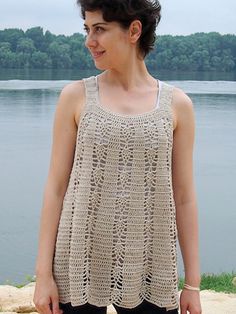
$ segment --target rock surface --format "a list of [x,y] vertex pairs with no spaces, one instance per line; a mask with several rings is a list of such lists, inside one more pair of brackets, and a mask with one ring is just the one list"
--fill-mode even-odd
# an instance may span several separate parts
[[[35,287],[35,283],[33,282],[21,288],[17,288],[13,286],[7,285],[0,285],[0,312],[7,314],[28,313],[37,314],[33,301],[33,296]],[[236,294],[230,294],[220,293],[212,291],[206,290],[202,290],[200,293],[201,297],[202,311],[203,314],[236,314]],[[107,314],[115,314],[116,312],[113,306],[111,304],[108,308]]]

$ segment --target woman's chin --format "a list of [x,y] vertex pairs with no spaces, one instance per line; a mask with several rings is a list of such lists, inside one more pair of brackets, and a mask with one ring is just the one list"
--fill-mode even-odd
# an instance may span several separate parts
[[105,66],[95,62],[95,64],[94,64],[97,69],[102,70],[106,70],[109,68]]

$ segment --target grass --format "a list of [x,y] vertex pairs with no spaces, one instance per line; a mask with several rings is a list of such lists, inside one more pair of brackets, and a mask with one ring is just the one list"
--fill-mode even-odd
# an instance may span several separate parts
[[[201,279],[200,290],[213,290],[217,292],[234,293],[236,293],[236,272],[226,273],[224,272],[220,274],[205,273],[201,275]],[[179,289],[182,289],[184,284],[184,279],[180,277],[179,282]]]
[[[224,272],[220,274],[204,273],[201,276],[201,282],[200,289],[203,290],[213,290],[217,292],[234,293],[236,294],[236,272],[226,273]],[[20,284],[16,284],[8,280],[7,279],[5,283],[0,283],[3,285],[11,285],[20,288],[30,283],[31,282],[35,282],[35,276],[27,275],[25,278],[26,281]],[[179,278],[179,290],[182,290],[184,284],[184,280],[183,278]]]
[[35,276],[27,275],[25,277],[25,281],[23,283],[17,284],[7,279],[4,283],[1,283],[1,285],[9,285],[19,288],[23,287],[31,282],[35,282]]

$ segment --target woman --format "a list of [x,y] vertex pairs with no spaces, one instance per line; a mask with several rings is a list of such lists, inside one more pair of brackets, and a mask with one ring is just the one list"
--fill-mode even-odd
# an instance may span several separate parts
[[182,90],[156,79],[149,74],[144,61],[145,57],[153,47],[155,39],[155,30],[160,20],[160,5],[158,1],[136,0],[79,0],[87,34],[85,45],[91,54],[98,69],[103,71],[101,74],[68,84],[61,92],[55,115],[52,155],[42,210],[39,247],[36,269],[37,276],[34,302],[39,313],[106,313],[108,305],[113,304],[118,313],[179,313],[176,244],[177,231],[185,268],[185,285],[180,298],[181,313],[201,314],[199,290],[200,280],[198,242],[197,208],[193,180],[194,111],[192,101]]

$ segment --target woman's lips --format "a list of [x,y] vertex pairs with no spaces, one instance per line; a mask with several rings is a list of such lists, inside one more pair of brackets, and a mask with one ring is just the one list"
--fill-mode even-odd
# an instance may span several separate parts
[[92,54],[93,58],[97,59],[98,58],[104,54],[105,52],[106,51],[102,51],[100,52],[92,52]]

